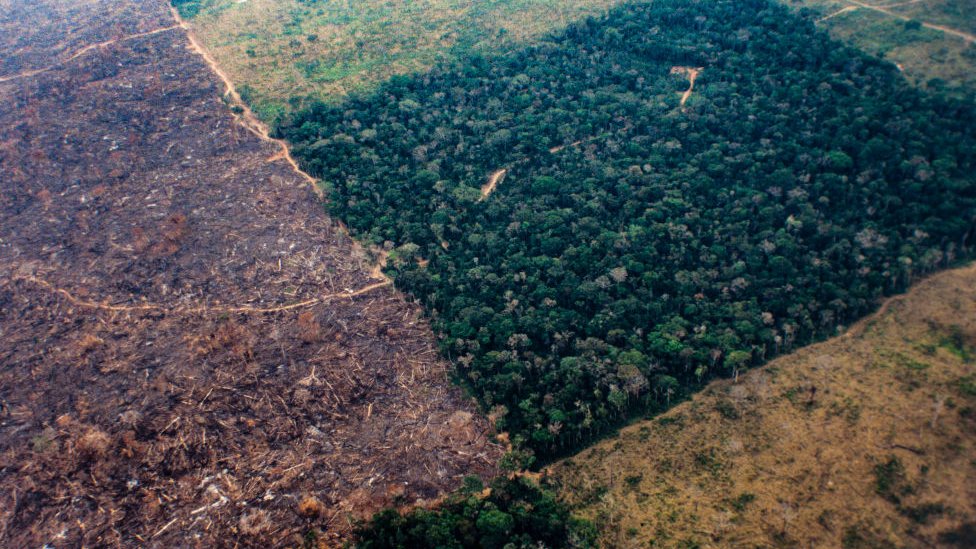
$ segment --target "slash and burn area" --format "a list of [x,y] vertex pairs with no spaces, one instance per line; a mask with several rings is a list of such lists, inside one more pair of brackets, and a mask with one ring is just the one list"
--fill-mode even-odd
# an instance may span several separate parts
[[4,59],[3,76],[22,75],[0,83],[0,172],[0,483],[0,546],[178,546],[189,542],[215,546],[233,539],[243,546],[265,547],[339,543],[360,519],[385,506],[426,506],[459,485],[464,474],[492,476],[502,449],[487,440],[487,422],[450,382],[431,330],[417,308],[376,277],[366,253],[321,208],[307,179],[286,162],[271,162],[282,146],[252,132],[223,97],[225,86],[194,51],[164,2],[96,2],[65,5],[56,2],[18,3],[17,26],[0,35],[0,49],[17,53]]

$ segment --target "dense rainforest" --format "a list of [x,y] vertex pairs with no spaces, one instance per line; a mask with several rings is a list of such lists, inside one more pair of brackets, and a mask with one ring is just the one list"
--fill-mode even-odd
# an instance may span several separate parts
[[916,276],[970,256],[976,209],[976,114],[971,104],[933,96],[909,87],[894,66],[832,41],[809,20],[764,0],[627,3],[601,18],[582,21],[541,44],[497,57],[477,56],[415,77],[396,77],[377,92],[337,105],[313,105],[277,130],[291,142],[304,167],[326,182],[331,211],[366,241],[392,250],[390,268],[398,286],[423,301],[461,380],[478,397],[501,431],[510,431],[517,446],[545,457],[576,447],[636,412],[662,408],[714,376],[728,376],[823,336],[872,310],[880,296],[904,289]]

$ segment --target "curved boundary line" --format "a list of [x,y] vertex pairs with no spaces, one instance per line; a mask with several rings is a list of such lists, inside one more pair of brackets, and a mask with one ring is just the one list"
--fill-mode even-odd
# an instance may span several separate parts
[[280,312],[310,307],[332,299],[357,297],[391,285],[389,280],[369,285],[354,291],[338,292],[303,301],[280,306],[266,307],[237,306],[233,307],[223,306],[203,306],[183,307],[175,306],[171,307],[155,303],[150,303],[135,305],[114,305],[104,302],[91,301],[77,297],[66,289],[58,287],[43,279],[33,276],[15,277],[11,281],[25,281],[62,296],[74,305],[84,308],[117,312],[160,312],[194,314],[204,313],[233,314],[264,314]]

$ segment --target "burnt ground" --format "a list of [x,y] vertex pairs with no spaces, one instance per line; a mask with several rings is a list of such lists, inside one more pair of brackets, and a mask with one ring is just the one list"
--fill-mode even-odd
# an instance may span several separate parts
[[319,205],[311,187],[280,158],[278,145],[262,140],[240,125],[221,97],[224,87],[187,43],[186,33],[176,25],[162,0],[0,1],[0,547],[148,546],[152,547],[295,546],[314,539],[330,544],[345,537],[353,521],[389,504],[422,504],[457,486],[465,474],[491,475],[502,449],[487,440],[487,424],[451,384],[419,307],[405,300],[382,279],[371,278],[369,259]]

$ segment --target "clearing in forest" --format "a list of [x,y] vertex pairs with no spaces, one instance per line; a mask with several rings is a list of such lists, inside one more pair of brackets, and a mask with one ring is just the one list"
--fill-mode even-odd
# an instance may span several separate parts
[[[896,1],[892,2],[849,0],[801,0],[799,6],[810,8],[821,14],[816,21],[817,25],[828,29],[832,36],[870,53],[884,57],[899,67],[910,81],[924,87],[947,88],[963,95],[976,91],[976,20],[970,0],[954,0]],[[783,2],[791,6],[798,4]]]
[[256,547],[301,546],[308,539],[340,543],[356,521],[389,504],[428,504],[459,485],[465,474],[492,475],[502,449],[487,440],[488,425],[447,378],[448,363],[437,356],[437,342],[419,310],[376,275],[366,253],[321,208],[307,177],[290,162],[283,144],[273,139],[234,94],[232,84],[175,21],[163,0],[16,1],[0,27],[0,84],[0,295],[0,547],[83,546],[225,546],[229,540]]
[[680,106],[684,107],[694,90],[696,80],[702,70],[705,70],[701,67],[696,68],[681,66],[676,66],[671,69],[670,74],[675,75],[682,75],[688,78],[689,85],[688,89],[681,93]]
[[368,90],[395,75],[422,72],[439,62],[475,52],[488,53],[537,38],[587,16],[599,14],[620,0],[503,0],[480,2],[473,0],[427,0],[404,2],[377,0],[344,0],[327,2],[295,0],[181,0],[176,1],[216,60],[241,87],[242,94],[263,120],[272,121],[310,99],[333,101],[353,91]]
[[486,183],[480,188],[480,200],[485,200],[497,187],[504,178],[508,171],[507,169],[500,169],[490,174]]
[[578,515],[596,520],[605,547],[685,547],[699,545],[766,547],[959,547],[972,546],[976,517],[976,409],[976,267],[971,266],[931,276],[904,295],[890,299],[882,310],[858,323],[846,334],[782,357],[737,379],[720,381],[656,419],[638,422],[599,444],[551,467],[551,478]]

